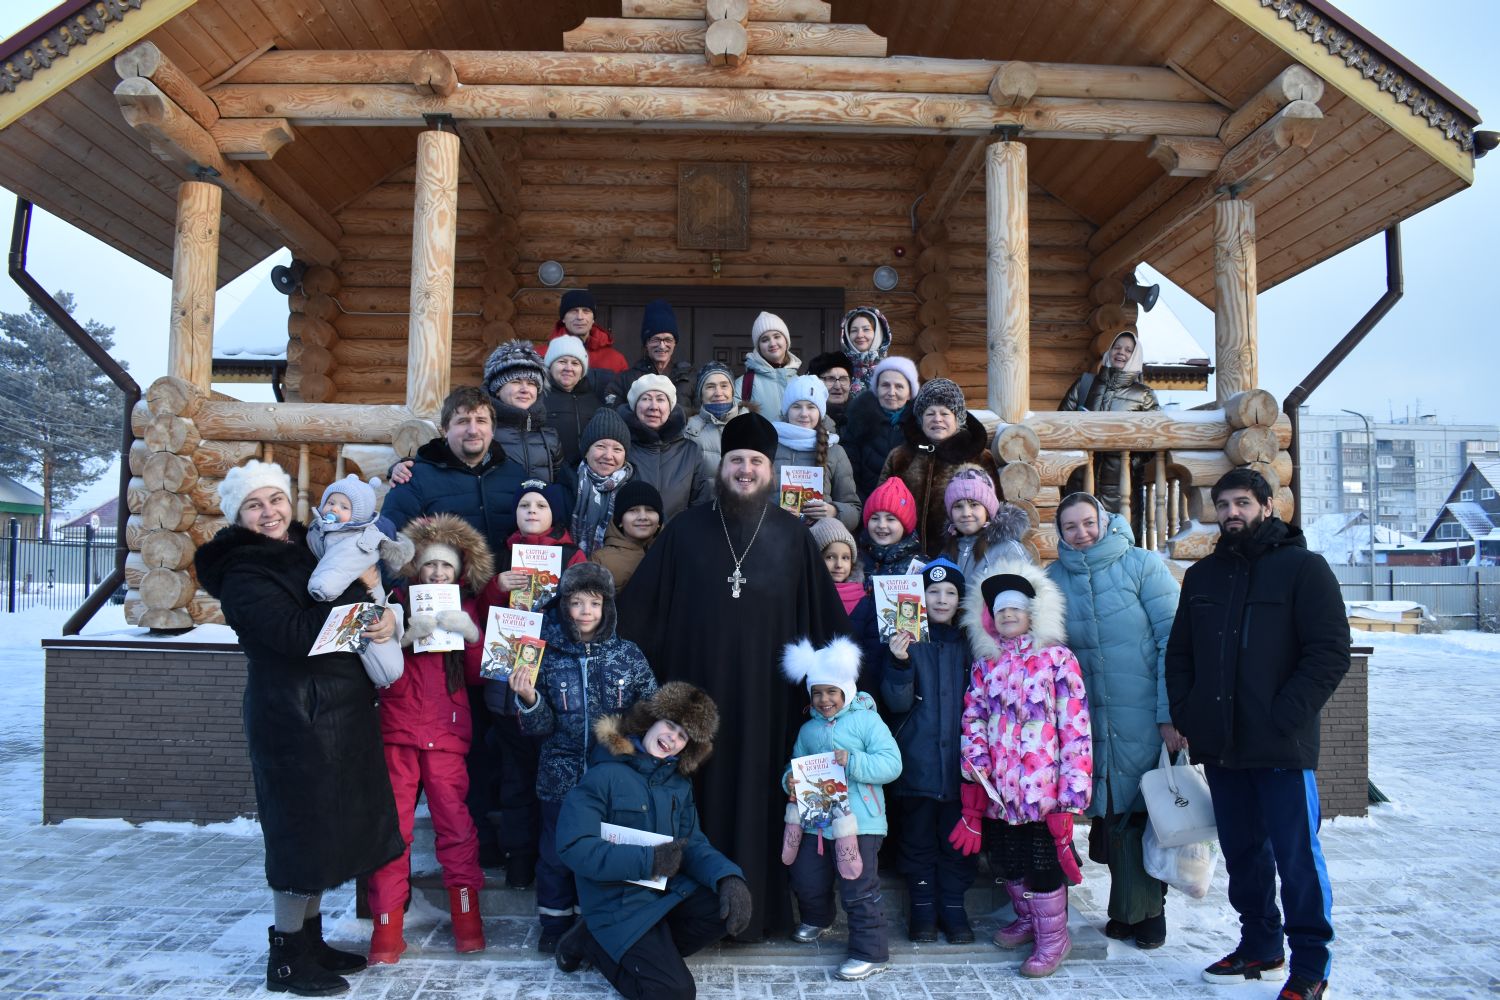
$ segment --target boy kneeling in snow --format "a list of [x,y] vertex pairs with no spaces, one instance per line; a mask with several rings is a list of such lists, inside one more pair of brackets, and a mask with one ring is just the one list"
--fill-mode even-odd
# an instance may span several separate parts
[[[718,709],[705,692],[685,682],[670,682],[623,715],[601,718],[595,728],[596,744],[591,767],[564,801],[557,827],[557,852],[576,876],[582,918],[558,942],[555,964],[564,972],[574,972],[587,961],[593,963],[620,994],[629,999],[694,998],[697,986],[682,959],[726,935],[740,933],[749,923],[752,899],[740,869],[708,842],[699,826],[689,775],[709,757],[718,724]],[[651,847],[613,843],[600,836],[603,823],[671,836],[672,841]],[[666,889],[660,891],[628,881],[667,877]]]

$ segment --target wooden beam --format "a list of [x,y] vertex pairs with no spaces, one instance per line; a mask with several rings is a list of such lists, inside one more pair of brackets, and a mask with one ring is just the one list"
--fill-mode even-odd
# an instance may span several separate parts
[[246,161],[245,165],[255,177],[274,193],[279,196],[298,214],[307,220],[331,242],[335,244],[343,238],[343,231],[339,221],[277,163],[268,160],[264,161]]
[[406,399],[407,408],[419,417],[435,419],[448,392],[451,366],[458,180],[461,141],[454,132],[422,131],[418,140],[411,269]]
[[[1219,197],[1225,188],[1237,189],[1267,179],[1274,169],[1275,162],[1282,153],[1291,148],[1306,149],[1312,144],[1323,121],[1321,112],[1312,102],[1296,101],[1288,105],[1228,152],[1213,175],[1189,182],[1184,188],[1154,210],[1111,245],[1098,253],[1090,267],[1090,275],[1096,278],[1115,277],[1131,269],[1154,248],[1169,240]],[[1131,204],[1121,212],[1136,212]]]
[[122,80],[137,77],[149,79],[201,126],[206,129],[212,129],[219,118],[219,113],[212,100],[151,41],[143,41],[117,56],[114,61],[114,68]]
[[221,119],[209,131],[222,154],[229,160],[270,160],[281,148],[294,140],[296,136],[290,124],[283,118],[243,118],[239,119]]
[[991,140],[987,137],[962,137],[955,140],[947,156],[933,173],[931,181],[916,211],[918,227],[945,220],[952,208],[967,191],[985,163],[984,150]]
[[215,170],[225,188],[247,206],[259,213],[298,256],[322,264],[334,264],[339,255],[334,244],[284,200],[266,187],[242,164],[227,160],[219,150],[211,134],[196,123],[156,86],[144,77],[121,81],[114,92],[125,120],[148,140],[158,156],[195,179],[204,168]]
[[1257,281],[1254,204],[1241,200],[1225,200],[1214,204],[1215,334],[1215,397],[1221,406],[1233,395],[1258,388]]
[[459,87],[459,78],[452,63],[443,51],[429,49],[417,53],[409,63],[408,74],[410,81],[420,94],[445,98],[451,96]]
[[749,41],[745,25],[739,21],[726,18],[708,22],[705,33],[704,50],[706,63],[711,66],[725,66],[733,68],[742,65],[747,57]]
[[501,160],[486,129],[473,125],[458,125],[457,133],[461,141],[461,153],[465,173],[480,193],[492,214],[499,216],[518,213],[520,202],[511,169]]
[[[668,19],[604,18],[591,17],[563,36],[564,52],[700,53],[704,51],[706,26],[701,20],[697,23]],[[749,52],[756,54],[791,54],[811,56],[844,56],[885,57],[887,42],[864,25],[784,22],[753,22],[746,27]]]
[[1165,173],[1174,177],[1205,177],[1213,175],[1218,169],[1227,150],[1220,140],[1211,138],[1176,136],[1157,136],[1148,151],[1148,155],[1160,165]]
[[[828,23],[831,19],[831,5],[821,0],[748,0],[748,19],[754,21],[786,21],[816,23]],[[698,20],[704,18],[705,0],[622,0],[622,16],[629,18]]]
[[214,92],[222,114],[228,117],[283,116],[296,126],[337,125],[409,126],[423,122],[424,115],[441,111],[459,120],[493,125],[566,124],[681,126],[695,129],[759,127],[765,130],[927,134],[987,134],[1000,125],[1020,125],[1029,138],[1145,138],[1159,134],[1215,136],[1225,113],[1211,105],[1164,102],[1037,98],[1021,109],[998,109],[987,96],[854,92],[764,91],[711,88],[619,87],[466,86],[440,102],[414,94],[409,86],[369,85],[225,85]]
[[179,187],[173,255],[168,359],[169,375],[181,379],[205,393],[210,392],[222,198],[222,190],[216,185],[189,180]]
[[193,420],[205,442],[270,441],[289,444],[332,442],[370,444],[388,444],[394,427],[415,417],[407,407],[398,405],[284,403],[256,403],[211,399],[205,402]]
[[987,295],[988,407],[1005,423],[1022,423],[1030,406],[1030,354],[1028,172],[1026,144],[1016,141],[999,141],[987,147],[986,156],[987,260]]
[[1003,108],[1020,108],[1027,104],[1036,95],[1038,88],[1038,79],[1035,67],[1023,61],[1014,60],[1003,63],[992,79],[987,89],[988,94],[996,105]]
[[1292,64],[1229,116],[1221,129],[1219,137],[1226,147],[1233,147],[1256,130],[1280,110],[1296,101],[1307,101],[1315,104],[1322,98],[1325,88],[1324,81],[1313,72],[1300,64]]
[[1186,414],[1161,411],[1142,413],[1125,413],[1068,411],[1031,413],[1023,422],[1035,432],[1043,449],[1072,449],[1086,444],[1091,450],[1107,450],[1222,449],[1233,430],[1223,418],[1223,411],[1192,411]]
[[[495,52],[450,50],[446,53],[464,85],[553,86],[715,86],[724,88],[984,94],[1004,63],[990,60],[959,60],[903,56],[874,59],[835,55],[819,57],[750,54],[735,74],[722,74],[705,65],[700,54],[541,52]],[[259,84],[406,84],[413,51],[294,51],[267,51],[218,89]],[[1210,104],[1210,99],[1168,69],[1147,67],[1123,67],[1033,62],[1037,77],[1036,96]]]

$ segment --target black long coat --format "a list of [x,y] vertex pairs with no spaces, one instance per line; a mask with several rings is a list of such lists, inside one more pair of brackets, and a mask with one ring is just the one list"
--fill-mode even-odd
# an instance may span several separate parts
[[238,526],[227,527],[196,553],[197,576],[207,592],[220,600],[226,622],[234,629],[249,662],[242,712],[265,847],[266,878],[271,889],[302,894],[318,893],[371,872],[402,853],[404,847],[383,755],[375,689],[355,653],[306,656],[333,606],[370,599],[358,582],[332,603],[318,602],[308,594],[307,583],[317,560],[306,546],[304,528],[294,524],[289,542],[277,541]]
[[1318,763],[1320,711],[1350,666],[1350,634],[1339,584],[1323,557],[1306,549],[1302,532],[1273,517],[1263,521],[1247,540],[1222,535],[1214,553],[1187,569],[1165,656],[1164,671],[1173,724],[1189,741],[1193,760],[1227,767],[1316,769]]
[[[851,462],[857,492],[861,500],[866,500],[881,481],[880,474],[891,451],[906,441],[898,418],[896,423],[892,423],[873,392],[860,392],[845,407],[846,423],[840,432],[841,443]],[[901,417],[909,407],[908,404],[902,408]]]

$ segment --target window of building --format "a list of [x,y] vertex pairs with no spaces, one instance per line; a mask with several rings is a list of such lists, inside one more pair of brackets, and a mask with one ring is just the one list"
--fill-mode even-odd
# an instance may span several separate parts
[[1449,522],[1438,525],[1438,540],[1452,540],[1464,538],[1465,534],[1461,526],[1455,522]]
[[1460,501],[1473,501],[1474,497],[1474,491],[1470,489],[1460,491]]
[[1481,500],[1494,500],[1496,497],[1496,491],[1491,488],[1483,488],[1481,491]]

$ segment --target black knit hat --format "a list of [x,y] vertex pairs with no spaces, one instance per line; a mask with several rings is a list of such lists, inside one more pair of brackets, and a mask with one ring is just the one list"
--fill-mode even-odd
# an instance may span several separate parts
[[966,424],[967,412],[962,389],[954,382],[945,378],[936,378],[925,383],[918,392],[912,406],[913,413],[919,421],[926,410],[933,406],[944,406],[953,413],[960,429]]
[[640,330],[641,342],[644,346],[654,335],[665,333],[669,334],[675,339],[679,338],[677,320],[672,307],[666,299],[656,299],[645,306]]
[[541,390],[545,390],[549,384],[542,358],[528,341],[514,340],[496,347],[485,363],[483,377],[484,386],[492,397],[498,398],[500,388],[511,381],[524,380],[532,382]]
[[563,293],[560,300],[558,318],[563,319],[568,312],[576,308],[586,308],[593,312],[597,312],[595,300],[586,289],[573,289]]
[[622,530],[623,515],[634,506],[647,506],[655,510],[664,521],[663,502],[660,493],[653,485],[640,479],[632,479],[620,487],[616,495],[615,506],[612,518],[614,525]]
[[614,408],[600,406],[586,425],[579,439],[579,455],[586,455],[593,444],[602,439],[617,441],[628,451],[631,439],[627,424]]
[[807,367],[807,374],[821,377],[835,368],[842,369],[846,372],[850,371],[850,361],[842,352],[825,352],[812,358]]
[[725,425],[721,437],[721,456],[727,456],[731,451],[747,449],[759,452],[774,462],[778,441],[776,429],[770,421],[755,412],[746,412],[732,419]]

